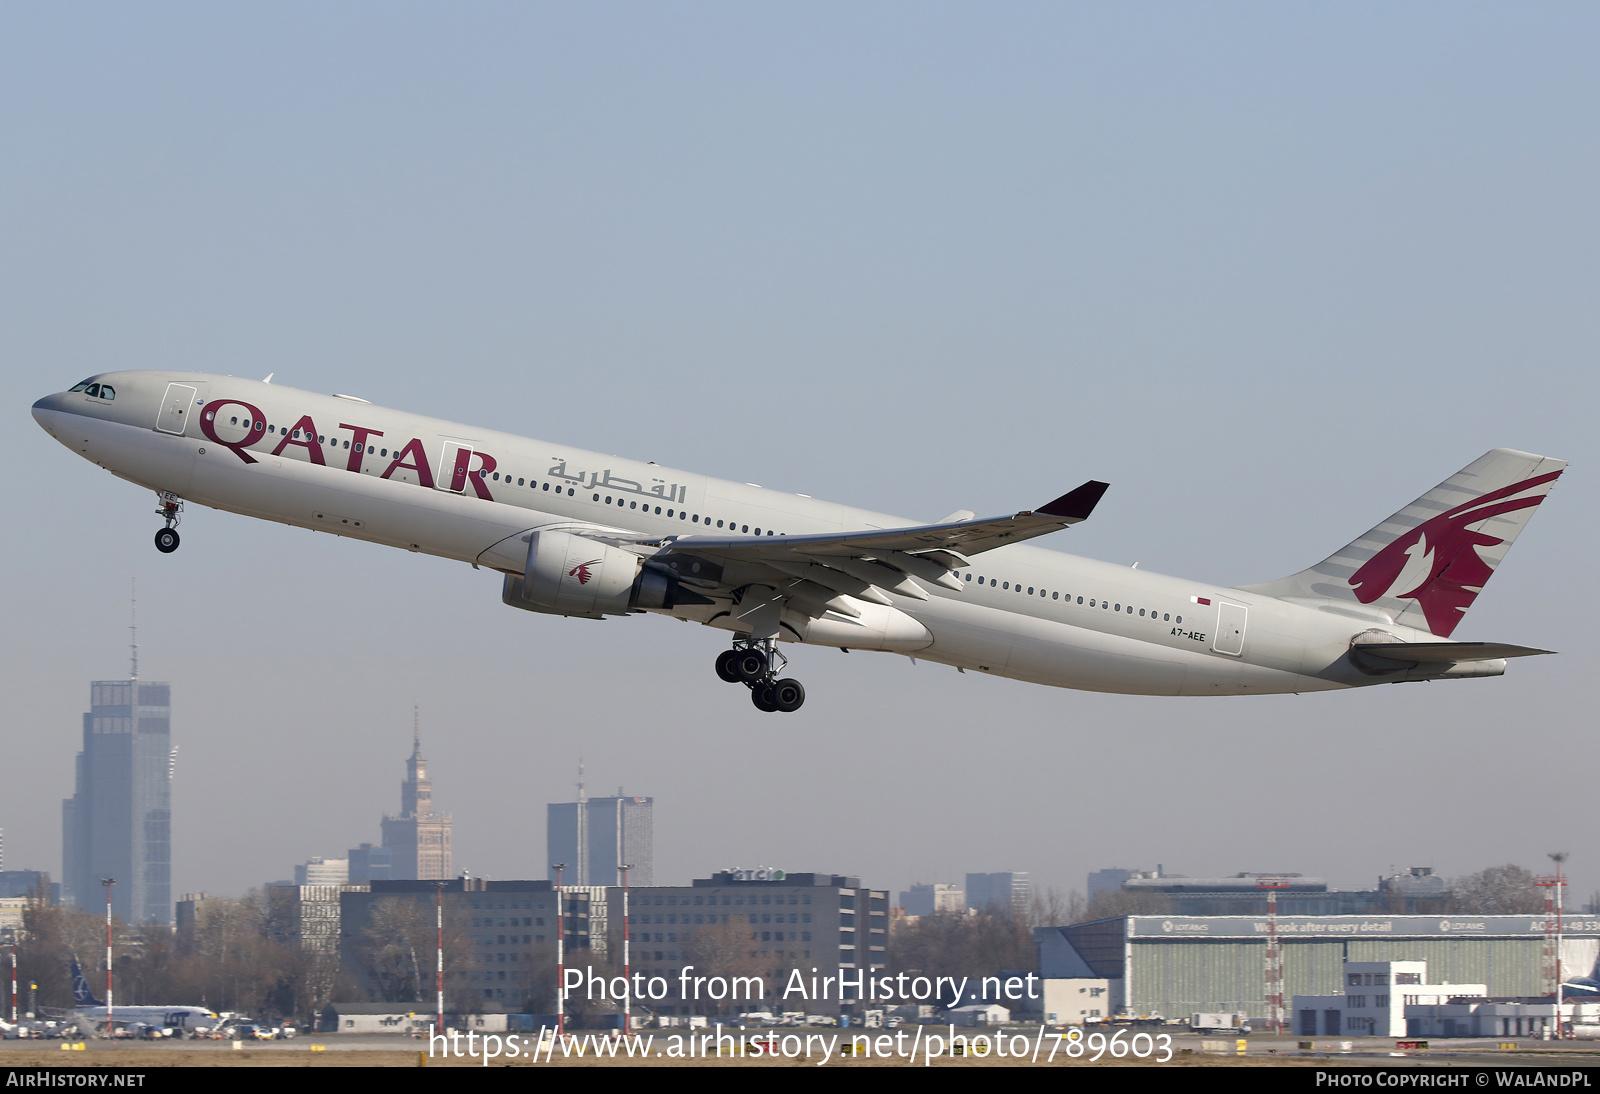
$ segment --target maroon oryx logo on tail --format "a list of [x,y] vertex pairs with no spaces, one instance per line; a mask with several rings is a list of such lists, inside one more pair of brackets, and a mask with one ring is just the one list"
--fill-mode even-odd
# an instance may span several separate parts
[[1466,527],[1499,515],[1539,505],[1545,495],[1502,500],[1556,479],[1560,471],[1528,479],[1488,493],[1427,520],[1398,537],[1367,561],[1348,581],[1361,603],[1371,603],[1386,595],[1418,602],[1432,634],[1448,637],[1493,572],[1479,554],[1477,548],[1499,545],[1503,540]]
[[594,575],[589,567],[600,563],[601,559],[597,558],[577,565],[566,576],[575,576],[581,585],[586,585]]

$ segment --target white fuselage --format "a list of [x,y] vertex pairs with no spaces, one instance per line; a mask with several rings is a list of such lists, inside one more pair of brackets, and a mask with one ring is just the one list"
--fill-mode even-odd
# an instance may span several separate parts
[[[522,572],[531,528],[591,526],[647,535],[790,535],[904,527],[917,522],[796,495],[387,409],[359,400],[222,376],[172,372],[124,372],[94,378],[116,391],[112,400],[67,392],[40,400],[33,414],[61,443],[125,479],[205,506],[463,561],[513,574]],[[1360,672],[1348,658],[1352,636],[1377,626],[1408,642],[1431,638],[1374,610],[1319,608],[1015,544],[984,552],[958,573],[960,592],[930,585],[927,600],[893,595],[893,610],[919,626],[879,628],[880,639],[864,641],[821,624],[784,635],[817,644],[890,650],[968,670],[1073,689],[1136,694],[1197,695],[1303,692],[1419,678],[1408,672],[1375,677]],[[734,616],[713,606],[687,605],[666,613],[736,631]],[[1497,675],[1504,663],[1492,661],[1444,675]]]
[[[205,1008],[191,1005],[157,1006],[138,1005],[134,1006],[116,1006],[110,1015],[118,1025],[141,1025],[192,1031],[200,1027],[208,1027],[218,1022],[218,1016]],[[107,1022],[108,1010],[103,1006],[76,1007],[72,1015],[81,1022],[97,1025]]]

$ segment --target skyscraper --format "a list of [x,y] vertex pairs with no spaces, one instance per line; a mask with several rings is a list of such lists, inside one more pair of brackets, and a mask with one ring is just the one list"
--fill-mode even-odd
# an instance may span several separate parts
[[63,801],[63,900],[91,910],[103,907],[102,879],[113,877],[112,908],[126,923],[171,923],[171,777],[173,757],[170,734],[170,685],[138,680],[136,657],[131,679],[91,682],[91,710],[83,716],[83,747],[76,759],[75,796]]
[[[578,886],[608,886],[621,884],[619,865],[631,863],[630,885],[653,886],[653,798],[623,796],[620,788],[617,797],[585,798],[579,783],[579,801],[547,805],[547,851],[550,864],[567,863],[562,875],[563,884]],[[549,878],[556,879],[552,868]]]
[[452,876],[451,836],[452,822],[450,815],[434,813],[431,799],[431,780],[427,778],[426,761],[420,750],[420,730],[414,726],[414,749],[407,763],[407,777],[401,788],[401,810],[399,814],[386,816],[382,822],[382,843],[391,855],[391,878],[398,880],[424,880],[447,879]]

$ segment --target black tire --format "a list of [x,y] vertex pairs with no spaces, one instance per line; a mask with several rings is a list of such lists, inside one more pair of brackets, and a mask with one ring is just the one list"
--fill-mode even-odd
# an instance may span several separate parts
[[163,528],[155,533],[154,542],[158,551],[164,554],[169,554],[177,550],[180,543],[180,537],[176,530],[169,528]]
[[732,651],[736,657],[731,661],[737,680],[749,684],[754,684],[762,679],[768,671],[768,663],[765,654],[760,650],[748,648],[742,650]]
[[773,694],[775,690],[772,685],[757,685],[751,690],[752,701],[758,710],[765,712],[775,712],[779,709],[774,701]]
[[734,664],[739,655],[739,651],[730,649],[724,651],[717,656],[715,666],[718,677],[725,682],[732,683],[742,682]]
[[803,705],[805,698],[805,689],[799,681],[791,678],[778,679],[772,686],[772,700],[777,711],[784,712],[792,712],[797,710]]

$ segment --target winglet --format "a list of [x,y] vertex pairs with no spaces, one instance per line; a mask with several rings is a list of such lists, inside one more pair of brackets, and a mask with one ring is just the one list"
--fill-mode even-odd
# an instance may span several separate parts
[[1076,521],[1080,521],[1088,518],[1110,485],[1096,480],[1092,480],[1037,509],[1035,513]]

